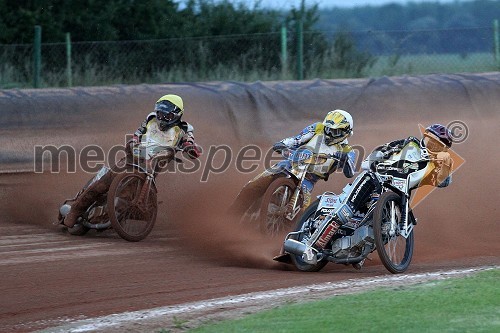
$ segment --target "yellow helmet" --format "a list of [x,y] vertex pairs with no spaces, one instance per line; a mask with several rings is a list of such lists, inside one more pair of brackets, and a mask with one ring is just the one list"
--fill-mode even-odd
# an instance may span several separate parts
[[160,130],[166,130],[170,126],[178,122],[183,114],[184,112],[184,107],[182,98],[177,95],[169,94],[163,96],[156,102],[154,111],[156,112],[156,117],[158,121]]
[[337,143],[341,142],[353,134],[353,121],[352,117],[348,112],[341,110],[337,109],[329,112],[326,116],[323,122],[325,138],[327,144]]

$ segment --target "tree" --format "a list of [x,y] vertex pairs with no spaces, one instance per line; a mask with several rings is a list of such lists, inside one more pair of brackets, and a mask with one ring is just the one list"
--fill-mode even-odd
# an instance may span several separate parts
[[336,34],[333,46],[334,56],[333,66],[337,69],[341,70],[355,77],[361,76],[363,70],[368,67],[371,67],[375,61],[375,58],[367,52],[362,52],[357,49],[355,42],[351,34],[347,32],[340,32]]
[[[305,0],[302,0],[299,8],[292,8],[286,18],[286,24],[288,29],[291,33],[291,40],[297,40],[296,27],[298,22],[301,21],[303,33],[304,59],[304,69],[306,73],[314,66],[318,59],[324,57],[328,49],[328,43],[324,34],[317,30],[315,26],[319,19],[318,5],[316,4],[310,7],[306,7]],[[293,43],[290,48],[291,50],[292,60],[297,57],[298,52],[296,43]]]

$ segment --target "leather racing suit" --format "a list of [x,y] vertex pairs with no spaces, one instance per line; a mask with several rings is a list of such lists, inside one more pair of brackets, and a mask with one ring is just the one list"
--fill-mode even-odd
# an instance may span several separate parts
[[167,147],[180,148],[192,159],[197,158],[201,155],[201,150],[199,146],[195,144],[193,133],[194,129],[192,125],[180,120],[170,126],[162,132],[159,127],[155,112],[151,112],[141,124],[134,134],[133,139],[128,142],[125,147],[126,157],[118,162],[109,169],[105,170],[101,177],[86,188],[82,192],[71,205],[71,209],[64,221],[64,225],[71,228],[75,225],[79,216],[95,201],[96,197],[108,191],[112,181],[119,172],[124,172],[126,167],[126,162],[147,162],[161,151],[152,151],[137,148],[139,144],[151,138],[160,139],[162,143],[167,143]]
[[[389,159],[399,161],[394,165],[381,172],[402,178],[409,177],[409,187],[410,191],[424,185],[429,185],[439,187],[445,187],[451,184],[451,172],[453,162],[449,152],[431,153],[422,145],[421,141],[414,137],[410,137],[406,139],[396,140],[376,148],[362,165],[365,171],[359,174],[350,186],[344,189],[345,196],[335,212],[331,223],[336,224],[335,231],[339,226],[350,222],[352,215],[366,214],[371,201],[375,199],[381,192],[381,187],[373,172],[378,164]],[[325,224],[308,242],[310,246],[321,248],[325,246],[333,235],[330,231],[329,224]],[[417,161],[410,164],[407,160]]]
[[[305,127],[298,135],[284,139],[275,144],[273,149],[279,152],[283,149],[287,148],[295,150],[306,146],[310,148],[317,154],[323,153],[336,155],[336,159],[330,159],[323,165],[315,165],[312,170],[308,172],[302,183],[303,201],[303,209],[307,208],[311,201],[312,192],[317,181],[320,179],[327,181],[331,173],[341,169],[347,178],[352,178],[355,172],[355,160],[356,154],[346,139],[336,143],[330,143],[324,134],[324,126],[322,122],[317,122]],[[235,213],[240,213],[249,203],[254,201],[256,197],[262,195],[273,180],[275,175],[284,169],[290,170],[292,167],[291,162],[287,160],[282,160],[275,165],[258,175],[247,183],[240,192],[228,211]]]

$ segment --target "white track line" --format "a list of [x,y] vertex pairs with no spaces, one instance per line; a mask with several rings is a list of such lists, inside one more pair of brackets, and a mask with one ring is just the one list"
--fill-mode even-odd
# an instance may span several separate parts
[[481,271],[500,268],[500,266],[490,266],[446,271],[442,271],[427,273],[380,276],[336,282],[279,289],[269,291],[244,294],[236,296],[219,298],[171,306],[160,307],[147,310],[135,311],[76,321],[72,323],[41,331],[49,333],[69,332],[74,333],[96,331],[108,329],[122,325],[157,319],[174,315],[196,312],[207,312],[230,306],[239,307],[249,306],[263,300],[271,301],[291,297],[300,298],[304,293],[319,292],[326,294],[342,293],[347,290],[352,291],[363,289],[404,283],[408,284],[431,280],[438,280],[467,275]]

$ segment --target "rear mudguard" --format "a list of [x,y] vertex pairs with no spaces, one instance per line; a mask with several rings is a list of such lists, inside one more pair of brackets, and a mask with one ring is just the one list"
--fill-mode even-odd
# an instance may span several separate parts
[[274,180],[280,177],[289,177],[296,182],[298,181],[295,177],[288,174],[284,172],[273,174],[265,172],[258,177],[250,181],[244,186],[228,209],[228,213],[238,215],[243,214],[254,202],[262,197],[269,186]]

